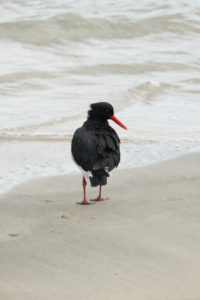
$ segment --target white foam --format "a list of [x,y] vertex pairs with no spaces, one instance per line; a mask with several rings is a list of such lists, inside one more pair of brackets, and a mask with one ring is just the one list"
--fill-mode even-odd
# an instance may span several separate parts
[[[46,176],[52,176],[76,173],[81,174],[80,170],[74,163],[71,157],[71,146],[69,142],[51,142],[43,141],[45,142],[37,141],[5,141],[1,144],[0,151],[0,163],[1,167],[0,178],[0,194],[7,191],[14,186],[28,180],[35,179]],[[121,143],[121,160],[119,168],[126,168],[143,166],[173,157],[191,150],[191,146],[185,145],[176,145],[148,143]]]

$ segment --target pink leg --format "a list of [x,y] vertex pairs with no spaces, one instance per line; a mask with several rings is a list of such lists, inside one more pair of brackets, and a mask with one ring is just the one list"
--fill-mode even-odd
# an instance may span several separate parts
[[94,203],[89,202],[86,197],[86,188],[87,182],[85,178],[86,177],[83,177],[83,181],[82,182],[83,188],[84,198],[82,202],[77,202],[77,204],[87,205],[94,204]]
[[108,198],[103,198],[101,195],[102,186],[100,184],[99,189],[99,194],[97,198],[93,199],[90,200],[92,201],[101,201],[110,199]]

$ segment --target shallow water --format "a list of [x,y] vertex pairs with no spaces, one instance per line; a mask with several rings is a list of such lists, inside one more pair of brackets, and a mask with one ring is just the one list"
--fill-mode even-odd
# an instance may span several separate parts
[[200,102],[199,98],[200,70],[200,1],[149,1],[145,0],[134,3],[130,0],[118,1],[94,1],[90,0],[76,1],[52,0],[45,3],[41,0],[19,1],[0,2],[0,47],[1,51],[0,62],[0,147],[1,157],[0,190],[3,191],[15,184],[29,178],[71,172],[78,169],[71,163],[70,150],[70,142],[74,129],[81,125],[86,117],[89,104],[100,100],[111,102],[115,108],[116,114],[130,130],[124,131],[114,125],[123,142],[121,167],[138,166],[169,158],[200,146]]

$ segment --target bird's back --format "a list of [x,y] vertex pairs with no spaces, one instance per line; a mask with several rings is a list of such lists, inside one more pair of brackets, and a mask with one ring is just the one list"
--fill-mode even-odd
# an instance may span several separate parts
[[120,159],[120,146],[119,148],[120,141],[118,136],[114,129],[109,126],[108,122],[104,122],[97,120],[87,120],[83,125],[83,126],[75,131],[72,141],[72,154],[75,161],[83,170],[92,172],[93,176],[100,174],[103,176],[109,176],[107,172],[118,166]]

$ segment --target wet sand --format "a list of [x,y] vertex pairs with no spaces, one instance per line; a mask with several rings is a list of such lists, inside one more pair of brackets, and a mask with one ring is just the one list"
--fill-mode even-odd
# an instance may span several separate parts
[[[82,198],[81,176],[76,175],[70,176],[49,177],[29,182],[18,186],[8,193],[1,195],[0,200],[0,271],[0,299],[7,300],[27,300],[31,299],[44,300],[61,300],[65,299],[76,300],[125,300],[197,300],[200,296],[200,167],[200,153],[193,153],[168,161],[142,168],[115,171],[109,181],[108,186],[103,189],[105,196],[109,196],[110,200],[102,202],[89,206],[81,206],[74,204]],[[88,197],[94,197],[97,193],[97,189],[91,189],[88,183]]]

